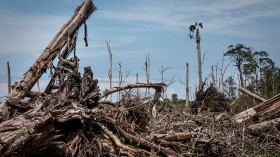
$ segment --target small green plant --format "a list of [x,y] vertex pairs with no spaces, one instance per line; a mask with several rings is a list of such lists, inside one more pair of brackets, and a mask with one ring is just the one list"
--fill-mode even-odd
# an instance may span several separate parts
[[121,143],[125,143],[125,141],[124,137],[123,137],[119,134],[115,134],[115,136],[119,139]]

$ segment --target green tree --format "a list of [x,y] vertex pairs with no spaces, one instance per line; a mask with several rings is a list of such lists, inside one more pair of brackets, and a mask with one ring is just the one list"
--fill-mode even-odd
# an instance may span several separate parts
[[172,103],[174,104],[178,104],[178,95],[175,93],[174,93],[171,95],[172,99]]
[[269,54],[267,52],[263,51],[257,51],[253,53],[251,57],[248,58],[248,62],[245,64],[244,65],[244,73],[251,79],[251,83],[248,86],[248,88],[252,90],[255,93],[260,94],[260,91],[262,88],[260,84],[260,80],[262,79],[263,75],[264,68],[270,68],[274,67],[274,62],[269,58]]
[[269,98],[272,97],[280,92],[280,70],[275,64],[271,64],[273,65],[267,66],[264,68],[263,69],[263,75],[261,79],[261,86],[263,87],[262,90],[262,96],[263,94],[265,98]]
[[244,87],[243,71],[243,67],[244,65],[248,60],[251,57],[252,53],[252,48],[250,47],[246,47],[246,46],[242,44],[238,44],[236,45],[231,45],[228,47],[228,51],[223,55],[225,56],[229,56],[231,60],[235,62],[235,65],[233,66],[236,66],[239,72],[240,85],[243,87]]

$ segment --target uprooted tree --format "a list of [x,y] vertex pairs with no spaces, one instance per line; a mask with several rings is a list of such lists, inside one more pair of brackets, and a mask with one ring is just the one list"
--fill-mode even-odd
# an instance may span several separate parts
[[[255,121],[254,125],[247,122],[254,117],[272,113],[279,113],[279,96],[264,102],[257,107],[250,109],[256,114],[245,112],[232,118],[228,114],[224,113],[216,117],[210,116],[200,117],[177,112],[162,111],[157,118],[156,123],[151,123],[152,115],[151,104],[156,104],[165,86],[163,83],[129,84],[100,92],[97,79],[94,79],[91,67],[85,67],[82,77],[78,70],[78,58],[75,53],[77,32],[80,27],[96,9],[92,0],[87,0],[77,8],[73,17],[65,24],[42,54],[27,72],[19,83],[13,86],[13,91],[0,106],[0,157],[52,156],[63,157],[63,156],[80,157],[103,156],[214,156],[222,155],[229,156],[238,156],[250,154],[252,146],[260,151],[268,147],[274,150],[279,150],[279,140],[274,136],[268,136],[269,140],[274,138],[274,142],[266,142],[265,146],[261,145],[267,137],[261,136],[263,128],[268,125],[279,125],[279,119],[265,119],[265,121]],[[44,92],[35,92],[31,90],[41,76],[49,68],[54,69],[51,80]],[[101,101],[101,99],[120,91],[124,91],[121,100],[115,103]],[[141,96],[132,92],[141,88],[154,88],[153,98]],[[59,60],[57,66],[53,67],[53,61],[57,56]],[[238,120],[245,116],[247,121]],[[253,133],[244,131],[248,128]],[[72,52],[74,57],[68,58]],[[258,137],[255,141],[252,137]],[[277,133],[278,129],[273,131]]]
[[[78,58],[75,53],[76,49],[76,41],[79,27],[84,24],[86,29],[85,23],[88,18],[96,9],[92,0],[86,0],[82,5],[77,8],[73,17],[64,25],[41,55],[26,73],[21,81],[13,86],[13,91],[1,105],[0,143],[0,152],[1,156],[38,156],[42,155],[61,156],[97,156],[112,155],[122,153],[130,155],[134,155],[141,152],[145,153],[144,149],[136,149],[122,144],[118,138],[117,133],[127,139],[130,139],[132,143],[139,144],[141,148],[152,148],[163,154],[167,155],[176,154],[175,152],[154,144],[147,140],[139,139],[132,134],[134,131],[146,129],[150,116],[142,113],[149,113],[145,104],[154,104],[160,96],[161,92],[165,85],[162,83],[151,84],[153,83],[129,85],[108,90],[100,93],[98,86],[98,80],[94,79],[92,71],[90,67],[84,68],[84,73],[82,77],[78,71]],[[117,107],[109,110],[100,109],[100,99],[113,93],[125,90],[131,90],[134,88],[153,88],[155,92],[154,98],[149,101],[127,94],[117,103]],[[50,81],[44,93],[31,91],[32,88],[42,75],[48,68],[54,68],[54,72]],[[124,121],[127,124],[135,123],[136,128],[131,128],[124,125]],[[57,56],[59,60],[57,66],[53,67],[53,61]],[[127,109],[125,113],[120,109],[127,107],[130,105],[131,109]],[[68,60],[69,53],[74,53],[73,57]],[[128,117],[126,122],[118,117]]]

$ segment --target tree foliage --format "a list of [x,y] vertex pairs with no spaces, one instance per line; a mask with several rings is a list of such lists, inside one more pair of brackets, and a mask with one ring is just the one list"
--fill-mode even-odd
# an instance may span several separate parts
[[228,47],[228,51],[223,55],[225,56],[229,56],[230,58],[235,64],[234,66],[236,66],[239,72],[240,84],[243,88],[244,86],[243,69],[245,63],[248,62],[248,61],[252,54],[252,48],[250,47],[248,47],[242,44],[239,44],[235,45],[231,45]]
[[[269,98],[279,93],[280,91],[280,69],[276,66],[274,61],[269,57],[269,53],[265,51],[258,51],[252,52],[253,48],[246,46],[242,44],[235,45],[229,45],[228,50],[223,56],[228,56],[234,62],[234,66],[236,66],[239,72],[239,77],[240,85],[261,96],[264,98]],[[232,77],[228,77],[225,82],[227,87],[228,96],[230,97],[232,96],[231,92],[233,92],[233,81],[234,81]]]
[[178,95],[175,93],[174,93],[171,95],[172,99],[172,103],[174,104],[178,104]]
[[192,34],[198,29],[203,28],[203,27],[202,23],[198,23],[196,21],[194,25],[190,25],[189,28],[189,35],[187,35],[191,38],[189,39],[196,39],[196,37]]
[[236,96],[236,89],[237,91],[236,83],[233,76],[230,76],[225,80],[226,94],[229,98],[234,99]]

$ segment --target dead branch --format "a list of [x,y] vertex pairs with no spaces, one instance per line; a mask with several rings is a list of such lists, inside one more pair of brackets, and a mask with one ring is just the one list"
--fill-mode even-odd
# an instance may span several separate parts
[[174,133],[168,134],[154,134],[153,137],[154,135],[156,140],[161,139],[168,141],[177,141],[186,140],[190,139],[193,135],[193,134],[187,131],[187,132]]
[[262,102],[265,102],[266,100],[255,94],[240,86],[239,89],[239,91],[245,94],[247,94],[247,95],[252,97],[253,98]]
[[116,126],[117,129],[123,136],[125,138],[128,140],[133,140],[131,141],[137,144],[137,142],[140,146],[140,147],[153,149],[157,151],[158,152],[163,155],[168,156],[180,157],[182,155],[180,155],[173,151],[166,148],[152,143],[145,139],[141,137],[136,137],[126,132],[122,129],[120,127]]
[[138,88],[153,88],[157,91],[161,91],[165,85],[164,83],[150,83],[148,84],[129,84],[125,86],[119,87],[115,87],[112,89],[107,90],[103,91],[103,92],[100,97],[100,99],[106,97],[111,94],[117,92],[124,90]]

